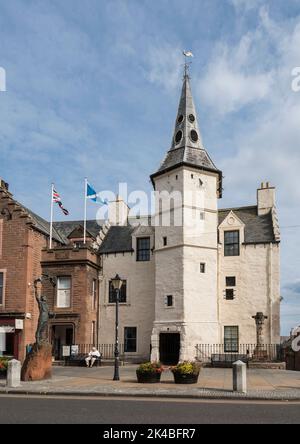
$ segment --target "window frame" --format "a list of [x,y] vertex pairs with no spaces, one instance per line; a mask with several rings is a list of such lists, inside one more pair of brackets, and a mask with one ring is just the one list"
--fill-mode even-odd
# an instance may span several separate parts
[[[168,294],[167,296],[166,294],[165,300],[165,304],[166,308],[173,308],[174,306],[174,296],[170,294]],[[169,301],[171,301],[171,304],[169,304]]]
[[[236,287],[236,276],[226,276],[225,279],[226,287]],[[231,280],[233,281],[230,281]],[[233,282],[235,283],[232,283]]]
[[[227,353],[238,353],[239,351],[239,326],[233,325],[229,326],[224,326],[224,352]],[[230,334],[226,333],[230,329],[231,329],[231,333]],[[233,334],[233,331],[235,331],[236,335]]]
[[[150,236],[147,236],[143,237],[137,237],[136,240],[136,261],[141,262],[145,262],[150,261],[151,257],[151,240]],[[148,247],[146,249],[145,247],[143,248],[140,247],[140,243],[146,242],[145,241],[149,242],[148,243]]]
[[[233,257],[240,256],[240,230],[227,230],[225,231],[224,232],[224,256],[227,257]],[[234,234],[238,235],[237,236],[237,240],[236,241],[232,240],[232,242],[230,242],[225,238],[229,235],[233,235]]]
[[98,289],[97,280],[98,279],[94,278],[92,280],[92,310],[95,310],[97,307],[97,295]]
[[[64,275],[60,275],[62,276],[57,276],[57,282],[56,301],[56,305],[55,303],[56,308],[61,309],[67,309],[72,307],[72,276]],[[67,306],[62,306],[58,305],[59,299],[59,291],[61,290],[69,290],[69,305]],[[69,279],[70,284],[69,288],[59,288],[59,285],[60,279]]]
[[[122,281],[122,286],[120,292],[119,299],[119,303],[122,304],[126,304],[127,302],[127,281],[126,279]],[[112,282],[113,281],[109,280],[108,287],[108,303],[111,304],[116,304],[115,291],[112,286]],[[125,292],[125,299],[124,296],[124,290]],[[125,291],[124,289],[125,287]],[[123,291],[123,295],[122,294]],[[123,296],[123,300],[122,299]]]
[[226,288],[225,291],[225,299],[228,300],[234,300],[234,289],[232,288]]
[[[124,329],[124,353],[137,353],[137,327],[135,326],[129,326],[131,327],[125,326]],[[128,338],[128,336],[126,333],[126,332],[131,329],[135,331],[135,336]],[[128,341],[134,341],[134,350],[130,349],[129,351],[128,346]]]

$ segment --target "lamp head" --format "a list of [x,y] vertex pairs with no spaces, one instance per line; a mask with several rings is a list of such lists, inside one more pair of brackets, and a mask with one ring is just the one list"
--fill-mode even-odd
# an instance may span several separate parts
[[122,286],[123,282],[119,275],[117,273],[116,275],[112,280],[111,278],[112,285],[115,291],[116,290],[120,290]]

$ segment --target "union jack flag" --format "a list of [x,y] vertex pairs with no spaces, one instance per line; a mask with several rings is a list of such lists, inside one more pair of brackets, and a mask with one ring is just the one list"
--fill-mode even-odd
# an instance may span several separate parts
[[52,195],[53,202],[57,203],[61,209],[65,216],[69,215],[69,211],[65,208],[63,206],[60,195],[59,194],[54,188],[53,191],[53,197]]

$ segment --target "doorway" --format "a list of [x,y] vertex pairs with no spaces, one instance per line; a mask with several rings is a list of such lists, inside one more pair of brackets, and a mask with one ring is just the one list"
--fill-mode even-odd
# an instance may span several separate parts
[[70,325],[53,325],[52,328],[52,352],[55,359],[55,360],[59,360],[62,359],[62,346],[67,345],[73,345],[74,341],[74,329],[73,325],[69,324]]
[[161,333],[160,336],[159,346],[160,358],[161,363],[165,365],[175,365],[179,362],[180,346],[180,333]]

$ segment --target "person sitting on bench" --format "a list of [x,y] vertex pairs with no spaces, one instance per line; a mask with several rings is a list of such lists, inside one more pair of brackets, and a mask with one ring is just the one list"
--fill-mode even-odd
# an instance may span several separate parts
[[95,348],[97,347],[92,347],[92,349],[89,353],[87,357],[85,358],[86,366],[89,367],[93,367],[93,365],[98,357],[99,359],[101,355],[100,352]]

